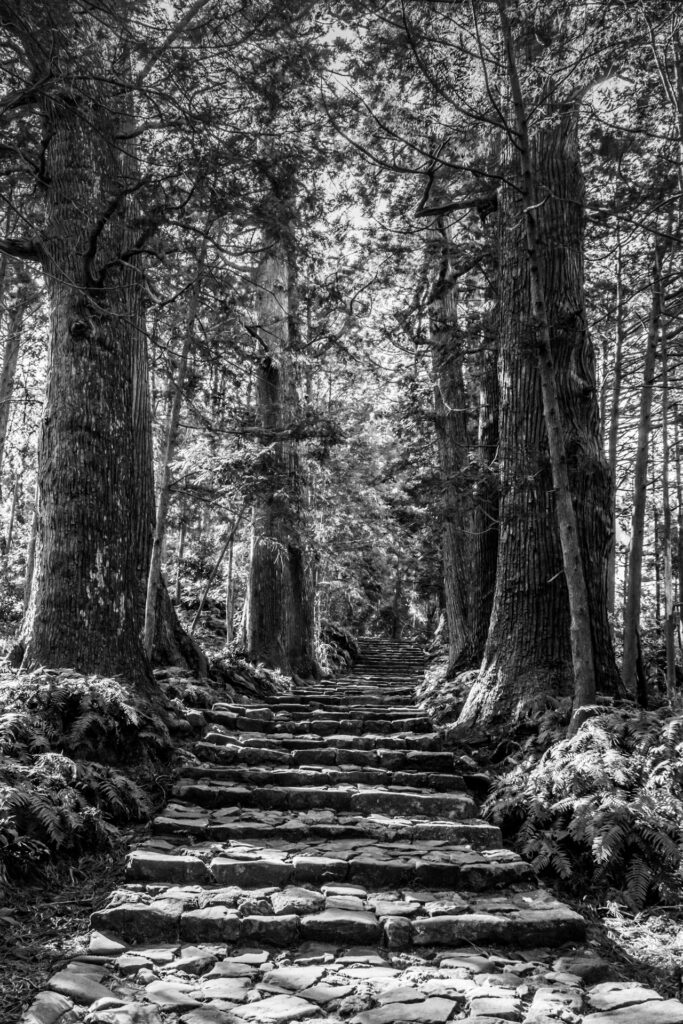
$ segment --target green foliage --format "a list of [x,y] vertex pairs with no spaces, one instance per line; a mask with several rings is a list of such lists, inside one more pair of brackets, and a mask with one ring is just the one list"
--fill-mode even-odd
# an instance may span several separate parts
[[559,877],[569,887],[579,892],[588,884],[604,891],[610,889],[620,892],[629,905],[638,909],[675,881],[681,864],[683,808],[683,716],[660,711],[606,710],[585,722],[575,737],[558,741],[540,755],[536,738],[511,759],[513,766],[497,781],[483,811],[502,828],[538,871]]

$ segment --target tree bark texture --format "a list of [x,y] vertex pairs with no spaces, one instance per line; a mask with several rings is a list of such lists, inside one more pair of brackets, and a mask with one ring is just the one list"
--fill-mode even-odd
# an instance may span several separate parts
[[608,573],[608,611],[613,615],[615,608],[616,564],[616,477],[619,429],[621,412],[621,396],[623,372],[623,354],[625,330],[624,315],[623,264],[623,256],[619,223],[617,223],[616,231],[617,249],[616,272],[615,349],[608,435],[608,461],[610,476],[614,484],[611,503],[612,537],[610,543]]
[[474,660],[469,597],[472,582],[473,530],[473,506],[471,490],[466,479],[466,472],[469,464],[466,401],[462,362],[463,358],[461,333],[457,318],[457,281],[452,274],[448,228],[440,221],[430,233],[433,262],[437,262],[438,272],[432,289],[429,309],[434,418],[441,486],[441,546],[445,603],[449,646],[448,677],[452,678],[458,670],[470,667]]
[[662,406],[662,499],[663,525],[662,536],[664,571],[664,634],[666,654],[666,690],[668,700],[673,701],[676,695],[675,631],[673,577],[672,515],[669,478],[670,462],[669,429],[669,381],[667,325],[663,317],[661,337],[662,392],[661,400]]
[[[574,677],[570,639],[570,616],[539,371],[539,326],[534,315],[520,158],[513,153],[506,173],[517,188],[506,184],[500,198],[500,363],[500,535],[496,584],[491,621],[481,671],[461,716],[461,724],[483,726],[510,722],[529,704],[574,692]],[[570,109],[545,120],[532,139],[530,156],[535,170],[539,201],[535,211],[538,253],[542,268],[551,355],[566,457],[569,489],[574,506],[588,598],[592,648],[598,682],[602,689],[612,690],[617,680],[607,610],[607,571],[610,536],[611,481],[601,449],[593,348],[586,328],[583,288],[583,177],[580,169],[576,110]]]
[[499,474],[498,463],[499,429],[498,340],[497,296],[491,309],[484,316],[483,347],[480,367],[478,440],[476,451],[477,474],[474,486],[473,561],[470,595],[470,616],[472,643],[476,666],[480,664],[483,656],[490,622],[495,588],[499,533]]
[[[108,86],[90,67],[80,68],[70,49],[77,30],[67,5],[60,3],[37,12],[37,30],[47,50],[59,51],[64,65],[72,61],[73,77],[62,81],[64,94],[55,99],[46,91],[42,103],[45,139],[45,216],[42,258],[51,315],[45,404],[38,451],[38,522],[34,579],[24,627],[25,648],[24,665],[70,666],[85,672],[123,676],[128,682],[149,683],[152,677],[141,645],[136,600],[138,581],[135,545],[131,543],[137,520],[134,463],[134,333],[140,328],[141,290],[138,270],[125,256],[135,241],[129,218],[128,195],[135,186],[127,153],[117,135],[126,115],[120,90]],[[90,55],[117,44],[87,17],[79,19],[79,54],[84,46]]]
[[296,441],[280,436],[292,424],[298,405],[290,340],[290,262],[285,242],[269,232],[264,232],[263,254],[257,271],[256,288],[256,321],[263,352],[257,368],[255,387],[258,417],[264,446],[258,469],[257,491],[253,508],[251,552],[247,599],[246,644],[249,657],[284,672],[307,676],[316,673],[314,622],[314,597],[311,584],[310,552],[305,541],[304,502],[302,471]]
[[622,676],[624,685],[628,691],[635,694],[637,685],[637,663],[639,643],[641,600],[642,569],[649,443],[651,428],[651,414],[657,351],[661,317],[661,266],[659,253],[655,252],[652,279],[652,292],[646,349],[644,357],[643,382],[640,399],[637,448],[634,472],[632,524],[632,532],[629,553],[628,577],[624,616]]

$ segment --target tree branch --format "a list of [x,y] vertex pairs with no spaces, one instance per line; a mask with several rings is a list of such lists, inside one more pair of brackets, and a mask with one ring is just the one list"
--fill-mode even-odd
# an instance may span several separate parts
[[458,210],[476,208],[480,213],[483,219],[497,208],[497,192],[493,190],[476,196],[464,197],[450,202],[427,206],[435,179],[437,162],[440,162],[439,155],[442,145],[434,156],[430,165],[426,172],[427,180],[423,194],[414,212],[414,217],[440,216]]
[[206,6],[209,0],[197,0],[176,24],[172,26],[168,34],[150,56],[144,66],[135,78],[135,85],[139,87],[159,59],[191,22],[194,17],[202,8]]

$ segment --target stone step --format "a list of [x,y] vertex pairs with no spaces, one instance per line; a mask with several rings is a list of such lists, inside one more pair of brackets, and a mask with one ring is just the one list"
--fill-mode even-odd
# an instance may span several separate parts
[[375,718],[379,717],[406,718],[413,718],[419,715],[414,705],[387,705],[380,708],[376,706],[351,703],[337,706],[323,706],[320,701],[314,700],[304,703],[291,700],[287,702],[281,702],[272,709],[277,717],[281,717],[285,714],[296,715],[304,714],[309,716],[316,715],[332,716],[337,715],[350,718]]
[[280,733],[273,735],[245,732],[235,733],[224,731],[223,742],[227,744],[231,742],[240,746],[250,746],[279,751],[333,748],[364,751],[395,750],[421,752],[440,752],[442,743],[438,734],[430,733],[415,734],[409,733],[401,733],[392,736],[369,733],[365,735],[333,734],[326,736],[311,734],[302,734]]
[[204,714],[207,721],[221,725],[225,728],[238,732],[245,731],[271,733],[276,731],[276,722],[274,714],[270,712],[272,718],[268,719],[253,717],[248,717],[244,714],[240,715],[226,710],[206,709]]
[[312,722],[320,720],[339,722],[344,720],[357,721],[369,726],[375,722],[384,722],[389,720],[399,724],[404,728],[408,727],[405,723],[420,721],[421,725],[413,730],[418,732],[431,730],[433,726],[428,716],[420,713],[415,707],[401,707],[389,706],[379,709],[361,705],[353,705],[348,708],[316,708],[300,704],[294,715],[285,708],[278,708],[275,718],[275,722],[284,722],[289,717],[304,718]]
[[270,886],[342,884],[360,885],[376,891],[406,887],[421,889],[488,891],[515,884],[534,885],[535,877],[530,867],[518,855],[506,850],[476,851],[442,842],[399,843],[395,842],[381,844],[373,840],[334,840],[314,845],[263,846],[244,843],[195,843],[188,847],[180,845],[171,853],[139,848],[130,853],[126,869],[126,882],[167,883],[208,886],[237,886],[243,889],[262,889]]
[[[313,749],[323,747],[335,747],[350,750],[361,750],[365,751],[382,749],[393,750],[440,751],[442,744],[440,736],[434,733],[421,733],[401,732],[392,735],[370,733],[363,734],[335,733],[324,735],[314,733],[304,734],[280,733],[266,744],[276,746],[282,749]],[[260,737],[246,735],[242,733],[239,738],[241,742],[252,742],[260,744]]]
[[171,804],[153,820],[152,829],[156,835],[181,838],[194,837],[201,840],[231,841],[255,838],[264,843],[297,843],[347,839],[368,839],[374,842],[403,842],[418,843],[444,841],[453,846],[468,845],[475,849],[494,849],[503,845],[499,827],[476,819],[465,822],[454,822],[438,819],[424,820],[373,814],[358,815],[328,811],[296,812],[261,811],[244,809],[210,810],[195,805],[177,802]]
[[[294,703],[297,707],[314,708],[332,708],[339,709],[357,707],[357,701],[346,693],[333,694],[329,691],[317,693],[301,693],[297,689],[288,694],[273,695],[269,700],[269,707],[276,712],[281,708]],[[390,693],[379,695],[372,695],[372,703],[364,706],[377,708],[382,707],[389,708],[402,703],[404,707],[411,707],[411,697],[414,701],[414,693],[400,694],[397,699]],[[413,702],[412,708],[414,712],[415,707]]]
[[285,697],[305,701],[318,700],[322,702],[329,701],[340,701],[349,705],[366,700],[375,703],[379,702],[398,703],[415,701],[415,685],[388,686],[372,683],[368,680],[363,686],[359,683],[349,685],[338,691],[330,688],[310,689],[294,689]]
[[296,765],[355,765],[382,768],[392,770],[411,770],[451,773],[458,770],[458,758],[450,751],[401,750],[380,748],[372,750],[364,750],[341,748],[330,746],[321,746],[289,750],[290,763]]
[[361,675],[370,675],[380,678],[390,677],[409,678],[420,675],[425,669],[425,661],[415,662],[409,662],[399,661],[391,665],[379,659],[375,661],[368,660],[360,661],[355,664],[351,674],[351,678]]
[[372,732],[382,735],[389,735],[398,731],[409,731],[415,733],[431,733],[434,729],[431,721],[427,716],[394,720],[390,718],[356,719],[340,716],[309,716],[299,719],[291,718],[285,721],[277,720],[269,731],[277,734],[282,732],[295,735],[312,733],[324,736],[342,732],[354,735],[360,735]]
[[[424,772],[414,767],[405,771],[394,771],[381,768],[344,764],[332,766],[306,764],[304,751],[303,763],[289,768],[281,766],[255,767],[251,765],[239,766],[241,750],[246,749],[220,743],[221,734],[209,733],[205,740],[196,744],[194,748],[195,752],[202,760],[224,766],[218,777],[225,781],[258,786],[333,786],[342,785],[408,787],[433,790],[437,792],[449,792],[465,789],[465,784],[462,775],[451,773],[434,773]],[[259,748],[245,748],[253,751]]]
[[269,785],[255,786],[232,784],[211,780],[208,772],[197,769],[198,778],[181,779],[173,789],[174,796],[181,800],[191,802],[206,808],[214,808],[236,806],[263,809],[288,810],[305,810],[327,808],[338,811],[354,811],[358,813],[379,813],[409,817],[434,816],[448,820],[462,820],[476,817],[476,805],[471,796],[465,793],[438,793],[407,789],[371,788],[361,789],[354,785],[325,787],[312,785],[282,786]]
[[585,920],[543,891],[528,893],[507,892],[489,896],[464,891],[456,895],[448,892],[417,890],[406,887],[390,895],[369,892],[364,885],[348,886],[331,882],[321,887],[295,885],[249,891],[237,886],[208,889],[197,886],[150,887],[148,893],[121,889],[114,893],[109,906],[92,914],[91,925],[97,932],[95,943],[103,936],[111,944],[172,944],[179,941],[195,943],[264,944],[278,948],[294,948],[299,942],[329,943],[333,949],[349,944],[396,949],[481,946],[482,942],[521,949],[580,940],[585,936]]

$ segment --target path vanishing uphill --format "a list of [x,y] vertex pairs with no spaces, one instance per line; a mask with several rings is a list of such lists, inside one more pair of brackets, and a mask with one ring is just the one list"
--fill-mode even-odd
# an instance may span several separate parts
[[425,668],[422,653],[410,644],[379,639],[365,642],[363,656],[352,674],[332,682],[300,685],[259,705],[216,704],[206,715],[207,727],[165,810],[153,823],[151,837],[130,852],[125,886],[113,892],[107,906],[93,914],[87,952],[51,978],[25,1017],[27,1024],[70,1024],[81,1019],[104,1024],[288,1024],[295,1021],[365,1024],[519,1021],[528,1024],[683,1024],[683,1004],[622,978],[586,944],[584,919],[539,886],[528,864],[503,847],[499,830],[477,817],[478,777],[469,758],[445,750],[429,719],[415,706],[414,689]]

